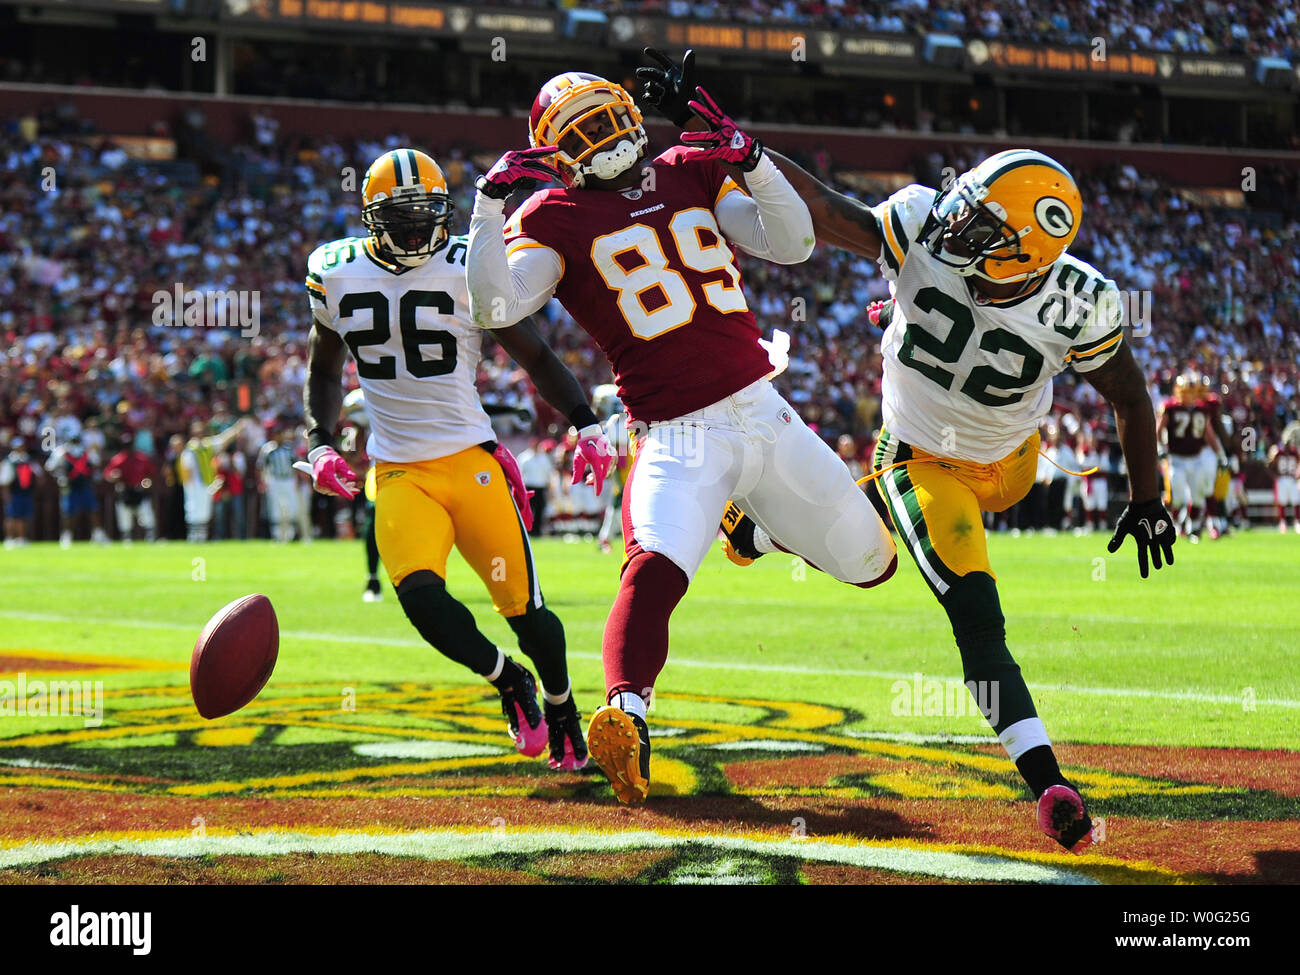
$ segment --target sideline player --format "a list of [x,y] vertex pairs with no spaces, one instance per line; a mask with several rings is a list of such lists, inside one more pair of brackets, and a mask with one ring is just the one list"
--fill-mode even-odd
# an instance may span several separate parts
[[[362,188],[362,219],[370,235],[325,243],[310,255],[306,285],[313,317],[305,403],[311,473],[317,492],[354,498],[358,479],[334,448],[333,436],[343,403],[342,372],[349,351],[354,358],[370,424],[366,453],[375,461],[376,538],[380,555],[404,611],[421,636],[444,655],[487,679],[498,691],[515,745],[524,755],[537,756],[549,743],[551,768],[576,769],[585,765],[587,752],[569,682],[563,625],[543,600],[526,531],[532,515],[515,459],[498,443],[474,385],[483,334],[469,320],[464,264],[467,242],[447,231],[455,210],[442,173],[430,156],[405,147],[384,153],[368,168]],[[497,334],[502,347],[526,370],[545,399],[581,427],[596,422],[580,384],[538,336],[531,322]],[[535,678],[480,632],[469,610],[446,591],[446,560],[453,543],[478,574],[541,678],[545,708],[538,708]]]
[[1217,435],[1210,406],[1202,400],[1200,382],[1191,374],[1180,374],[1175,381],[1174,395],[1163,403],[1157,429],[1158,436],[1167,449],[1168,458],[1170,503],[1179,520],[1180,530],[1193,543],[1198,543],[1206,509],[1206,498],[1212,496],[1217,463],[1227,464]]
[[[697,109],[711,127],[643,164],[649,142],[637,108],[623,87],[592,74],[568,71],[545,83],[529,116],[531,150],[508,152],[480,179],[471,226],[468,271],[472,320],[486,328],[507,328],[555,296],[607,356],[629,417],[635,445],[622,503],[626,555],[619,590],[605,627],[602,650],[608,705],[594,714],[588,735],[592,752],[622,803],[640,803],[649,792],[647,701],[669,653],[669,619],[710,548],[729,498],[741,499],[760,525],[837,579],[866,588],[886,580],[897,566],[896,549],[879,516],[832,450],[808,428],[766,378],[774,371],[745,295],[732,247],[779,264],[806,261],[814,245],[809,211],[755,141],[710,102]],[[565,186],[534,193],[506,223],[503,203],[513,191],[537,180],[561,179]]]
[[1275,497],[1279,532],[1283,533],[1287,531],[1286,513],[1288,506],[1291,510],[1293,530],[1300,535],[1300,469],[1300,451],[1294,443],[1284,440],[1270,448],[1267,457],[1267,464],[1274,477]]
[[[1036,799],[1038,827],[1066,848],[1079,852],[1092,843],[1092,824],[1082,796],[1063,774],[1018,666],[1011,655],[980,512],[1003,511],[1026,495],[1038,469],[1039,425],[1052,406],[1052,377],[1072,365],[1112,404],[1130,475],[1131,498],[1107,547],[1114,553],[1129,534],[1137,541],[1140,575],[1172,561],[1173,525],[1160,499],[1154,418],[1144,378],[1123,338],[1118,288],[1093,267],[1064,253],[1080,227],[1083,200],[1066,168],[1038,151],[1016,150],[994,154],[941,191],[913,184],[873,208],[828,187],[789,160],[772,152],[781,171],[808,204],[819,240],[877,261],[894,297],[875,312],[884,328],[882,409],[884,422],[873,464],[895,525],[923,576],[950,619],[967,682],[999,682],[1001,707],[992,727]],[[664,69],[642,68],[646,97],[675,121],[690,94],[688,61],[679,69],[660,55]]]

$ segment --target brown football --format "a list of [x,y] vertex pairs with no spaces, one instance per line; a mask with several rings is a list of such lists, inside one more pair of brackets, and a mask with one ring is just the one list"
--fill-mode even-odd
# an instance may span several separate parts
[[215,719],[231,713],[245,706],[257,696],[272,674],[278,655],[278,623],[271,603],[265,595],[252,594],[233,601],[220,610],[210,619],[195,644],[190,667],[190,681],[192,696],[198,711],[204,718]]

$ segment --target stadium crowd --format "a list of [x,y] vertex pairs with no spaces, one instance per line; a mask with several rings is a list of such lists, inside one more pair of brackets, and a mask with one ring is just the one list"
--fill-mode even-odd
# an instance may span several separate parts
[[[132,489],[143,493],[155,518],[132,522],[138,536],[195,537],[181,496],[185,477],[202,477],[213,499],[210,538],[349,532],[352,520],[298,483],[295,501],[268,503],[275,491],[288,498],[292,459],[302,452],[301,405],[309,314],[301,283],[307,255],[321,241],[362,232],[357,205],[360,172],[386,147],[410,143],[403,132],[382,140],[317,143],[282,137],[268,118],[253,115],[247,140],[224,154],[226,170],[205,175],[188,157],[169,164],[137,164],[108,139],[52,135],[61,122],[17,118],[0,127],[0,286],[0,489],[10,500],[25,478],[36,499],[24,532],[38,538],[120,531],[113,505]],[[1300,212],[1222,208],[1124,166],[1079,174],[1088,210],[1074,251],[1135,292],[1149,292],[1150,334],[1133,345],[1151,375],[1153,400],[1167,395],[1177,374],[1195,369],[1218,387],[1234,432],[1255,431],[1231,445],[1244,468],[1259,466],[1300,406]],[[787,267],[743,260],[749,302],[766,334],[779,327],[792,335],[790,366],[776,384],[850,465],[867,465],[880,419],[880,337],[862,310],[889,290],[871,261],[820,247],[809,264]],[[527,376],[490,344],[478,379],[501,436],[515,447],[542,446],[562,469],[567,424],[536,397]],[[1081,453],[1095,440],[1106,470],[1118,474],[1120,459],[1109,412],[1092,391],[1068,373],[1057,382],[1055,435]],[[256,294],[252,327],[177,327],[168,308],[175,290]],[[551,343],[588,388],[611,381],[605,360],[555,301],[538,316]],[[439,152],[465,230],[478,162],[495,157],[464,147]],[[916,161],[916,179],[933,185],[943,165],[962,171],[983,154],[967,149]],[[79,478],[89,478],[95,503],[60,520],[58,499],[81,491]],[[807,162],[829,179],[830,160],[815,157]],[[1027,525],[1051,520],[1037,504]],[[1285,178],[1281,200],[1300,199]],[[556,511],[564,509],[566,488],[556,486]]]
[[[752,24],[811,25],[838,29],[896,33],[936,32],[1009,41],[1087,45],[1099,36],[1124,49],[1287,56],[1300,52],[1300,15],[1293,4],[1268,0],[1117,0],[1050,0],[1046,2],[973,0],[708,0],[582,0],[581,5],[612,11],[665,14],[675,19],[718,20]],[[531,0],[529,6],[569,6],[569,2]]]

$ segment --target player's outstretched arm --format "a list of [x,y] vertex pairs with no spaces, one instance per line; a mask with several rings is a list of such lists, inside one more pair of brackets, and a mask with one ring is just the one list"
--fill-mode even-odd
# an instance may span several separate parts
[[1157,569],[1162,568],[1162,562],[1173,563],[1174,524],[1163,503],[1157,466],[1156,423],[1144,376],[1126,343],[1121,342],[1113,356],[1101,366],[1084,375],[1110,404],[1114,412],[1119,437],[1129,474],[1131,500],[1120,518],[1108,547],[1112,553],[1118,550],[1127,536],[1133,535],[1137,544],[1140,574],[1144,579],[1148,574],[1148,555]]
[[307,463],[297,462],[293,467],[312,476],[314,488],[320,493],[351,498],[356,494],[358,478],[334,448],[333,434],[343,406],[342,375],[348,351],[341,337],[330,329],[313,324],[309,337],[307,376],[304,392],[304,412],[309,448]]
[[347,355],[347,348],[341,337],[330,329],[313,324],[309,336],[307,377],[303,395],[304,415],[310,450],[322,445],[333,446],[333,437],[342,409],[343,398],[342,377]]
[[515,325],[495,330],[493,336],[518,365],[526,371],[544,400],[579,428],[597,422],[585,392],[577,379],[543,339],[531,317],[526,317]]
[[578,431],[572,483],[576,484],[589,477],[599,496],[605,478],[615,459],[615,452],[599,423],[579,382],[543,339],[531,318],[526,318],[514,326],[494,331],[494,335],[502,346],[529,375],[543,399],[565,416]]
[[808,206],[817,239],[821,241],[875,260],[880,257],[881,239],[878,221],[867,205],[829,187],[782,154],[767,147],[766,153]]
[[541,307],[553,293],[562,273],[562,261],[554,251],[533,241],[512,239],[512,244],[525,244],[508,253],[505,240],[505,201],[513,191],[559,176],[546,162],[543,148],[508,152],[479,180],[471,218],[466,263],[471,319],[481,328],[499,329],[512,326]]

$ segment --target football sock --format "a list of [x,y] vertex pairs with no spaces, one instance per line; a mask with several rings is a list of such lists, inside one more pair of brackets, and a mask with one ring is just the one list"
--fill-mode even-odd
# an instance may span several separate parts
[[418,570],[403,578],[397,589],[397,595],[406,615],[421,636],[443,655],[481,675],[492,674],[498,663],[499,649],[479,631],[470,611],[447,593],[444,581],[432,570]]
[[626,713],[640,717],[644,722],[647,717],[647,705],[645,699],[639,694],[628,692],[618,692],[611,695],[609,703],[613,706],[618,708]]
[[543,689],[563,694],[570,684],[567,670],[565,634],[561,621],[547,606],[538,607],[530,605],[527,611],[521,615],[507,618],[507,622],[516,635],[520,649],[534,664]]
[[554,706],[563,704],[571,698],[571,688],[566,687],[562,694],[553,694],[543,689],[543,697],[546,703]]
[[368,571],[371,579],[377,578],[378,568],[380,560],[376,538],[375,518],[374,507],[369,505],[366,530],[366,550]]
[[602,647],[603,664],[608,692],[628,691],[637,696],[653,686],[667,659],[670,615],[687,590],[688,580],[682,570],[665,555],[641,551],[630,560],[623,571],[619,591],[605,626]]
[[502,654],[500,671],[495,678],[489,677],[489,682],[500,691],[509,690],[516,686],[523,678],[522,668],[512,660]]
[[949,617],[962,660],[964,681],[977,683],[976,699],[997,734],[1023,720],[1037,717],[1031,696],[1018,667],[1006,646],[1004,618],[993,578],[985,572],[974,572],[958,578],[940,600]]
[[1063,784],[1073,786],[1062,774],[1050,744],[1039,744],[1014,759],[1017,768],[1036,799],[1052,785]]

